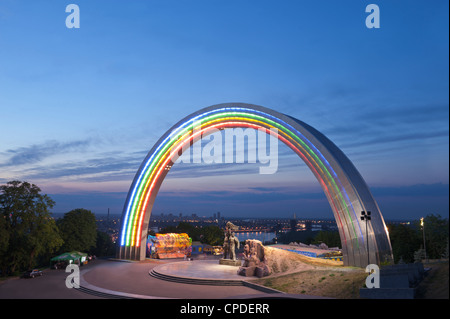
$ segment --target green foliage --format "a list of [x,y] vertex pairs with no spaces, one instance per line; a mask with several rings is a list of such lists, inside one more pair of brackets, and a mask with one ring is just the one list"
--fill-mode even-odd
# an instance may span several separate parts
[[414,262],[420,262],[425,259],[426,259],[426,257],[425,250],[421,248],[422,249],[418,249],[420,250],[414,252]]
[[[437,259],[441,258],[447,247],[448,240],[449,236],[449,223],[448,219],[444,219],[439,215],[430,214],[424,218],[425,236],[425,247],[427,258],[433,259]],[[420,231],[423,231],[422,227],[420,227]]]
[[199,241],[201,233],[200,234],[200,229],[195,227],[189,223],[185,222],[181,222],[176,226],[168,226],[163,229],[162,229],[160,233],[184,233],[188,234],[188,236],[192,238],[193,241]]
[[[444,219],[439,215],[429,214],[424,219],[424,225],[425,229],[420,225],[420,221],[418,220],[408,225],[388,225],[389,232],[395,263],[398,263],[401,259],[406,263],[411,263],[420,259],[423,259],[426,253],[427,258],[434,259],[440,259],[447,249],[449,233],[449,224],[448,219]],[[424,245],[424,232],[425,234],[425,248]]]
[[214,246],[219,245],[223,245],[224,237],[224,232],[217,226],[212,225],[202,228],[203,237],[201,239],[202,243],[205,243]]
[[392,225],[388,225],[389,234],[393,253],[394,257],[394,262],[397,263],[402,259],[406,263],[414,263],[414,252],[420,247],[421,243],[421,239],[420,234],[417,230],[412,227],[408,225],[400,224],[396,224]]
[[444,259],[448,259],[449,257],[449,240],[447,237],[447,242],[446,247],[444,251],[441,256]]
[[312,243],[318,245],[321,243],[325,243],[328,247],[341,247],[341,243],[340,236],[338,231],[319,231],[315,237]]
[[96,255],[97,257],[104,256],[113,256],[115,253],[115,245],[112,241],[110,236],[106,233],[105,232],[97,231],[96,244],[95,248],[91,250],[92,254]]
[[[5,256],[7,253],[9,245],[10,232],[8,222],[6,217],[1,212],[0,221],[0,260],[2,260],[2,256]],[[1,261],[0,262],[1,265]]]
[[160,233],[186,233],[190,237],[191,237],[193,241],[199,241],[211,245],[223,245],[223,240],[224,232],[218,226],[212,225],[200,228],[198,228],[189,223],[185,222],[181,222],[176,226],[169,226],[162,229]]
[[55,251],[61,246],[63,242],[56,226],[55,222],[51,217],[49,210],[55,205],[52,199],[46,195],[40,194],[40,188],[33,184],[26,182],[12,181],[0,187],[0,266],[3,274],[10,274],[19,272],[35,266],[38,259],[44,254]]
[[61,252],[74,251],[88,252],[96,247],[97,229],[95,216],[91,211],[80,208],[81,209],[76,209],[66,213],[62,219],[58,220],[57,224],[64,242]]
[[300,242],[308,245],[312,243],[317,233],[312,231],[288,231],[290,232],[283,233],[278,237],[278,241],[281,243],[288,244],[292,242]]

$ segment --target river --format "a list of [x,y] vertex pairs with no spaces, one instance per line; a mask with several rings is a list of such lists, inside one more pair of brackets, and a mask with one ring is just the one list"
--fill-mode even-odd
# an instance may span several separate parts
[[254,239],[259,240],[263,243],[268,241],[272,241],[272,239],[276,237],[276,233],[274,232],[262,232],[252,231],[250,232],[237,232],[235,233],[238,238],[240,242],[242,242],[248,239]]

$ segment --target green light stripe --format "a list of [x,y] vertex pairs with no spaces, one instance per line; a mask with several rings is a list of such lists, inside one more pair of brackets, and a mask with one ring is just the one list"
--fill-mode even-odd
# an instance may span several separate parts
[[127,229],[126,244],[128,246],[131,240],[132,233],[132,229],[137,221],[138,212],[137,210],[140,200],[143,195],[144,188],[148,181],[149,176],[161,158],[174,144],[179,142],[179,138],[181,136],[197,127],[199,123],[208,122],[220,119],[225,120],[229,118],[232,119],[232,116],[236,116],[255,120],[259,120],[264,123],[269,124],[279,129],[284,133],[294,139],[303,150],[312,160],[317,165],[321,172],[325,174],[330,182],[333,190],[334,188],[334,193],[338,195],[340,206],[346,211],[356,237],[357,235],[348,207],[339,188],[328,170],[324,164],[311,148],[300,138],[290,130],[284,126],[272,120],[262,116],[250,113],[238,112],[235,111],[231,112],[224,112],[213,114],[197,120],[183,129],[175,135],[177,138],[171,138],[162,149],[160,149],[145,173],[138,188],[138,190],[133,200],[129,221]]

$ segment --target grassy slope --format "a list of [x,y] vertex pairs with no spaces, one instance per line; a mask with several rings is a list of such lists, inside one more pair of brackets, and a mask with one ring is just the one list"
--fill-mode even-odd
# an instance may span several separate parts
[[316,258],[312,258],[290,252],[272,248],[266,251],[266,256],[269,262],[269,266],[272,270],[272,274],[268,277],[255,280],[256,283],[288,293],[295,294],[301,294],[349,299],[359,297],[359,290],[364,284],[367,275],[362,268],[350,267],[344,267],[342,262],[333,261]]
[[[311,258],[285,251],[275,250],[277,251],[266,251],[266,255],[269,260],[269,264],[273,270],[271,275],[267,277],[255,280],[256,283],[288,293],[295,294],[302,294],[344,299],[355,299],[359,298],[359,289],[364,286],[367,275],[363,268],[349,267],[343,267],[342,263],[323,260],[315,258]],[[448,261],[444,263],[436,263],[423,266],[432,268],[428,275],[421,283],[417,289],[417,298],[430,299],[449,299],[449,266]]]
[[428,274],[419,285],[417,289],[416,298],[421,299],[449,299],[449,262],[448,261],[440,263],[425,264],[424,267],[432,267]]

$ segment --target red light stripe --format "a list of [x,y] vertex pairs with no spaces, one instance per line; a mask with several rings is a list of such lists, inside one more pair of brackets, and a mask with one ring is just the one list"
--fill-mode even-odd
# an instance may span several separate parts
[[[261,125],[255,124],[250,124],[246,122],[238,121],[239,122],[233,121],[229,122],[223,122],[205,127],[198,131],[194,134],[190,134],[189,138],[184,140],[168,149],[162,158],[167,157],[162,164],[157,165],[157,173],[152,177],[152,181],[149,188],[147,189],[143,206],[139,213],[139,219],[135,241],[138,248],[140,245],[140,239],[143,219],[148,205],[148,201],[152,193],[154,186],[164,169],[172,158],[167,154],[177,154],[179,150],[183,148],[188,143],[189,143],[200,134],[212,129],[216,128],[218,129],[230,127],[232,128],[237,127],[241,127],[257,129],[264,129],[267,134],[274,135],[280,140],[294,150],[314,172],[316,177],[322,185],[332,202],[336,212],[338,211],[330,192],[324,181],[318,173],[316,169],[300,150],[284,137],[277,133],[272,132],[267,128]],[[337,215],[342,230],[343,228],[342,222],[338,213]],[[345,231],[343,232],[344,240],[346,241]],[[174,149],[176,151],[170,151]]]

